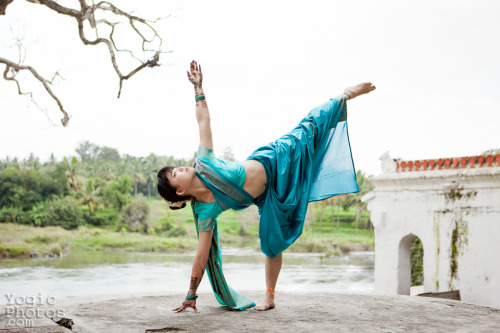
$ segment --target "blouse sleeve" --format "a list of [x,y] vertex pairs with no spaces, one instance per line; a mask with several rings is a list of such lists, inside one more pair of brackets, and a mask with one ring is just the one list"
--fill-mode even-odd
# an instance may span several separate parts
[[215,158],[214,152],[213,149],[208,148],[200,145],[198,149],[197,156],[198,158],[202,157],[203,158],[211,159]]
[[198,231],[200,232],[209,231],[214,229],[217,222],[217,219],[215,218],[207,218],[209,219],[199,220],[198,223]]

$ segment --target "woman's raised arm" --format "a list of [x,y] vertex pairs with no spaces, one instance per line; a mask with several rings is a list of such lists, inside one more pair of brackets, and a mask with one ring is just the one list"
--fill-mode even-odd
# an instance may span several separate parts
[[195,91],[196,111],[196,115],[199,127],[200,139],[200,145],[209,149],[213,149],[212,133],[211,128],[210,120],[210,116],[208,108],[202,86],[202,82],[203,78],[202,76],[201,67],[193,60],[190,66],[190,70],[187,74],[190,81],[194,85]]

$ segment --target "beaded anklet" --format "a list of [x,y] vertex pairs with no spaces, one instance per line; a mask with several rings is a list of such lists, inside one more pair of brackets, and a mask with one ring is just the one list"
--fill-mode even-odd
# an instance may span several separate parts
[[273,297],[275,294],[275,289],[268,287],[267,286],[266,294],[269,290],[270,291],[273,293]]

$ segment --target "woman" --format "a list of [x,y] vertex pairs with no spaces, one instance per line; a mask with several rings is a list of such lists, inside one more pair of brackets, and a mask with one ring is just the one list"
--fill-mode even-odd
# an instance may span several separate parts
[[[347,132],[346,115],[346,101],[376,89],[371,83],[364,83],[345,89],[344,94],[315,108],[290,132],[266,146],[259,148],[243,163],[223,161],[214,157],[210,117],[202,85],[203,78],[200,66],[192,60],[188,77],[195,89],[196,115],[199,126],[200,144],[195,167],[180,167],[166,166],[158,172],[158,191],[173,210],[186,207],[186,201],[190,199],[199,239],[199,243],[193,265],[189,291],[183,304],[172,311],[180,312],[191,306],[196,313],[196,291],[206,268],[216,297],[220,304],[234,310],[243,310],[250,307],[263,311],[274,308],[275,287],[282,264],[282,252],[301,235],[308,202],[323,199],[340,194],[358,192]],[[259,234],[262,252],[266,255],[265,270],[267,289],[263,303],[259,306],[239,295],[226,284],[222,270],[219,240],[216,217],[226,209],[243,209],[252,204],[258,205],[260,217]]]

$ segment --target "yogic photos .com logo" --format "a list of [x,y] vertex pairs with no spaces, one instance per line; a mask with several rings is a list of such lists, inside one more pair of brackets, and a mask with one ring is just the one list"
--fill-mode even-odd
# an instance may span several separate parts
[[[6,318],[7,320],[6,327],[33,327],[34,319],[37,318],[43,318],[64,317],[64,309],[54,309],[53,307],[56,303],[56,296],[43,296],[41,292],[36,296],[25,296],[10,294],[6,294],[7,304],[5,312]],[[50,306],[51,308],[46,308]]]

